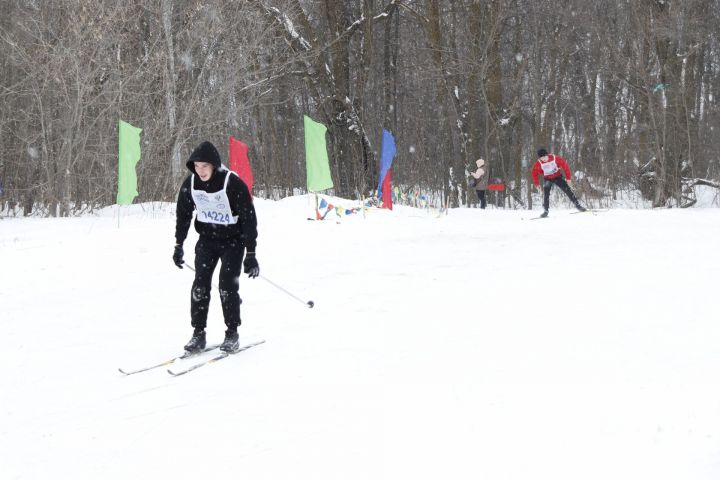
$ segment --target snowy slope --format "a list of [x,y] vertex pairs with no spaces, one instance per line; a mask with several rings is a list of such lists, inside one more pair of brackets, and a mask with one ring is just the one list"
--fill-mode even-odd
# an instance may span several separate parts
[[[405,207],[322,222],[306,221],[312,213],[307,196],[277,202],[258,200],[260,273],[317,307],[311,310],[264,281],[241,278],[242,314],[241,340],[266,339],[267,343],[179,378],[170,377],[163,369],[124,378],[116,369],[142,367],[178,353],[191,334],[188,297],[193,273],[175,268],[171,261],[174,226],[172,205],[148,204],[122,208],[119,224],[115,208],[90,217],[66,219],[5,219],[0,222],[0,313],[4,335],[0,358],[0,479],[93,478],[202,478],[208,475],[254,479],[640,479],[717,479],[720,475],[720,324],[717,320],[717,282],[720,271],[720,209],[614,210],[592,216],[554,208],[548,220],[527,221],[538,212],[458,209],[442,217]],[[211,304],[208,340],[220,340],[224,328],[217,294]],[[191,260],[195,236],[185,246]]]

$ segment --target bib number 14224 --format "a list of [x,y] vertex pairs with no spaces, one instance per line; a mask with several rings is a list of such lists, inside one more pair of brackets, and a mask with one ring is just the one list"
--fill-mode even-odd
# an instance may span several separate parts
[[230,217],[228,213],[224,213],[215,211],[201,211],[205,219],[218,223],[229,224],[230,222]]

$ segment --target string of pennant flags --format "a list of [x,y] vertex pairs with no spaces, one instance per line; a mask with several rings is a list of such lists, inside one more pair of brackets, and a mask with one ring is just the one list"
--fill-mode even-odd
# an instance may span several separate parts
[[[380,202],[375,198],[367,199],[359,206],[348,207],[344,205],[337,204],[318,196],[318,203],[315,214],[315,220],[325,220],[329,219],[328,215],[334,212],[336,218],[352,215],[378,208],[383,208],[382,202]],[[393,204],[398,204],[426,210],[430,213],[439,215],[447,210],[443,206],[437,207],[437,202],[432,195],[422,193],[417,189],[411,189],[405,193],[399,187],[395,186],[392,190],[392,200]]]
[[316,220],[325,220],[328,214],[334,211],[337,217],[341,217],[345,215],[352,215],[362,211],[363,209],[368,207],[367,205],[358,207],[347,208],[341,205],[335,205],[327,201],[323,198],[321,198],[316,209]]

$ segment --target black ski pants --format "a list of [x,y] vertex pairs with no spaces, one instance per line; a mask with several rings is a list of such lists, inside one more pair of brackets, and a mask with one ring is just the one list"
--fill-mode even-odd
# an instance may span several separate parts
[[480,208],[485,210],[486,206],[486,191],[484,190],[476,190],[477,195],[480,202]]
[[579,202],[573,191],[564,178],[561,175],[560,177],[549,179],[544,179],[543,188],[543,207],[545,211],[549,211],[549,204],[550,194],[553,184],[557,185],[568,197],[576,207],[580,206]]
[[219,276],[219,283],[220,297],[225,324],[229,330],[235,330],[241,324],[240,311],[239,280],[244,252],[244,247],[240,239],[233,239],[219,240],[200,237],[195,247],[195,259],[194,266],[196,271],[191,293],[191,324],[196,329],[204,329],[207,325],[207,319],[211,293],[211,286],[213,273],[219,261],[221,262],[221,268]]

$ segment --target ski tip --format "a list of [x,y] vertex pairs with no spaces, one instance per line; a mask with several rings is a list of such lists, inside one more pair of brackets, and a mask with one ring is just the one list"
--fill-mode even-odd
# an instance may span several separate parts
[[130,374],[126,372],[121,368],[119,366],[118,371],[121,373],[126,376]]

